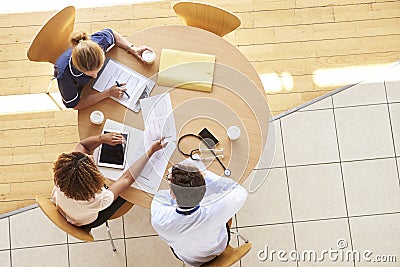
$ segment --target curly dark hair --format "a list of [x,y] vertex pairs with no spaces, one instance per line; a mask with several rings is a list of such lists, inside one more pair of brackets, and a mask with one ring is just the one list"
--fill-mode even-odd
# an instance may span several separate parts
[[54,182],[67,197],[77,200],[87,201],[94,198],[95,194],[100,192],[105,183],[105,179],[91,159],[86,154],[79,152],[72,152],[70,153],[62,153],[54,164],[53,170],[54,172]]
[[200,203],[204,196],[206,191],[206,187],[204,178],[202,174],[197,167],[187,164],[177,164],[172,167],[171,178],[171,189],[175,196],[178,206],[182,208],[190,208],[194,207]]

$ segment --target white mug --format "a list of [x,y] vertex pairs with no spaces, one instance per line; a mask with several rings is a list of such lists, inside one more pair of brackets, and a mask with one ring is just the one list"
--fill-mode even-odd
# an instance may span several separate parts
[[142,57],[146,64],[150,65],[154,62],[156,57],[155,53],[149,50],[145,50],[144,52],[143,50]]
[[98,125],[102,124],[102,123],[104,119],[104,115],[101,111],[95,110],[97,111],[93,111],[90,116],[90,121],[94,124]]
[[230,126],[227,130],[227,134],[230,139],[231,140],[233,141],[238,139],[240,136],[241,132],[239,127],[235,126]]

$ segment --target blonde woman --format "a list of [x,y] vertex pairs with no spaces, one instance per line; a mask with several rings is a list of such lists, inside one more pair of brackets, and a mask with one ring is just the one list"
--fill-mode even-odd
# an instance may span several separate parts
[[68,153],[62,153],[54,164],[54,186],[52,194],[52,199],[66,219],[72,224],[86,228],[93,228],[102,224],[111,217],[125,201],[119,195],[132,184],[141,172],[151,156],[157,151],[165,147],[167,143],[163,143],[164,139],[162,138],[154,143],[144,155],[142,156],[125,171],[120,178],[109,187],[105,186],[105,178],[98,169],[91,154],[94,149],[103,143],[111,145],[116,145],[124,142],[123,136],[118,133],[108,133],[97,136],[93,136],[85,139],[78,143],[72,152]]
[[82,109],[91,106],[100,101],[111,96],[118,98],[122,97],[123,93],[126,89],[115,85],[100,93],[90,95],[83,98],[80,97],[83,86],[89,82],[91,78],[96,78],[98,73],[103,66],[105,59],[105,52],[114,45],[126,50],[130,54],[143,62],[142,55],[143,51],[147,50],[154,51],[146,46],[136,46],[127,40],[118,33],[110,29],[104,29],[89,36],[86,32],[82,31],[72,33],[70,37],[72,48],[67,49],[57,60],[55,64],[54,76],[57,78],[59,88],[64,105],[69,108]]

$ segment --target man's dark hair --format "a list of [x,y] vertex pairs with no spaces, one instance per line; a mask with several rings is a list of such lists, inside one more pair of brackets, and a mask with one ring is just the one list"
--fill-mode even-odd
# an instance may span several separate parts
[[205,194],[206,190],[205,181],[203,176],[199,169],[192,165],[184,164],[178,164],[172,167],[171,178],[171,189],[174,194],[176,198],[177,203],[180,208],[192,208],[198,205],[203,198]]

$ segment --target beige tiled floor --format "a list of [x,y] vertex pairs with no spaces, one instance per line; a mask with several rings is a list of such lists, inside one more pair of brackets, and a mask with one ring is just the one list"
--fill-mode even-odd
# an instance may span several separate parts
[[361,106],[341,108],[335,109],[335,116],[338,135],[340,154],[342,160],[346,161],[364,159],[369,159],[394,156],[394,151],[388,108],[387,104],[380,104],[382,105]]
[[[243,208],[237,215],[237,230],[253,243],[253,249],[234,267],[273,266],[351,266],[355,267],[372,266],[400,266],[400,183],[399,174],[400,160],[394,156],[400,144],[400,64],[386,73],[397,73],[397,80],[393,78],[386,80],[386,74],[377,76],[286,116],[276,119],[270,125],[270,138],[257,168],[243,185],[251,192]],[[150,224],[150,210],[135,206],[126,216],[110,222],[117,250],[113,253],[103,226],[93,230],[96,242],[84,243],[68,236],[59,230],[36,208],[15,215],[0,219],[0,267],[82,267],[108,266],[119,267],[144,266],[182,266],[181,262],[175,259],[167,246],[157,236]],[[330,249],[341,252],[370,251],[372,261],[378,256],[395,256],[397,262],[381,264],[376,262],[331,260],[326,253],[323,261],[306,260],[295,262],[288,256],[314,250],[319,260],[325,251]],[[238,243],[236,239],[232,239],[232,244]]]
[[285,117],[281,119],[282,123],[283,142],[286,162],[286,166],[302,165],[333,162],[339,162],[339,156],[335,131],[334,115],[332,110],[327,109],[325,110],[318,110],[306,112],[297,112]]
[[298,221],[322,219],[341,217],[346,217],[346,209],[340,166],[337,162],[332,164],[311,165],[309,166],[291,167],[287,168],[287,172],[289,184],[289,190],[292,206],[293,220]]
[[[322,250],[338,249],[337,239],[338,240],[342,239],[349,243],[351,242],[347,218],[336,219],[295,223],[294,225],[296,240],[297,250],[300,251],[312,250],[316,252],[317,258],[316,256],[317,262],[321,254]],[[349,267],[354,265],[352,262],[330,262],[326,260],[320,265],[324,266],[345,266]],[[314,261],[308,262],[307,261],[298,263],[300,267],[307,266],[319,266],[321,263],[315,263]]]

